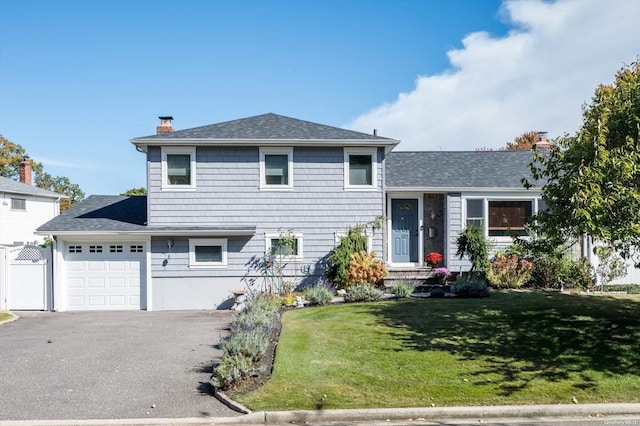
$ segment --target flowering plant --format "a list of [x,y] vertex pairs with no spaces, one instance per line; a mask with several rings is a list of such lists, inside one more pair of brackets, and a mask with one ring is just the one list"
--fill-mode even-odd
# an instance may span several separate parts
[[429,266],[435,266],[441,262],[442,262],[443,258],[443,256],[439,253],[435,252],[431,252],[427,254],[426,253],[424,260]]
[[445,267],[441,267],[434,270],[433,269],[433,274],[440,279],[441,282],[445,283],[448,277],[451,276],[451,272]]
[[519,288],[528,281],[531,277],[534,267],[533,263],[528,260],[519,258],[515,255],[509,255],[499,252],[491,262],[487,274],[488,281],[495,287],[502,288]]

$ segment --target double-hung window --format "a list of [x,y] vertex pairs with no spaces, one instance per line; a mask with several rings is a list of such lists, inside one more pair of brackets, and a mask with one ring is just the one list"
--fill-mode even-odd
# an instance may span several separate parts
[[293,188],[293,148],[260,148],[260,185],[261,189],[289,189]]
[[347,148],[344,152],[344,166],[345,188],[350,189],[372,189],[377,187],[377,151],[375,148],[371,149],[367,148]]
[[195,179],[196,157],[196,148],[162,148],[162,185],[163,189],[195,189],[196,185]]
[[13,210],[17,210],[26,211],[26,199],[18,198],[11,198],[11,209]]
[[208,239],[198,238],[189,240],[189,267],[194,268],[222,268],[227,266],[227,239]]
[[484,221],[484,199],[467,199],[466,204],[466,226],[473,226],[482,228]]
[[532,200],[524,201],[489,201],[488,235],[495,236],[526,235],[525,225],[527,221],[532,215]]
[[290,237],[284,238],[281,234],[277,234],[265,233],[266,251],[270,256],[279,258],[285,260],[299,260],[303,259],[303,238],[302,234],[295,234]]

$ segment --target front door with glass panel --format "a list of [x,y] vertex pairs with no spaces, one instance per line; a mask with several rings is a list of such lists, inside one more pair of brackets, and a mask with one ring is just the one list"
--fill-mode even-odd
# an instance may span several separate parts
[[418,199],[392,199],[392,230],[391,234],[392,244],[392,263],[418,263]]

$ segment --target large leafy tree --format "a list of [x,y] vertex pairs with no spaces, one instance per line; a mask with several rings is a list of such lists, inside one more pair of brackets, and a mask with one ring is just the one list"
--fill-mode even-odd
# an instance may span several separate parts
[[531,150],[538,141],[538,137],[539,135],[537,131],[529,131],[515,138],[513,142],[507,142],[503,150],[509,151],[524,150]]
[[[53,191],[68,197],[67,199],[62,199],[60,203],[60,210],[64,211],[83,199],[85,195],[78,184],[71,183],[67,177],[55,176],[55,177],[44,171],[42,163],[31,160],[32,169],[35,175],[34,182],[35,186],[47,190]],[[23,158],[27,153],[23,147],[9,140],[0,135],[0,176],[13,179],[19,178],[19,165]]]
[[[640,63],[636,62],[618,71],[612,84],[600,85],[596,90],[591,103],[583,108],[583,124],[575,135],[558,138],[555,142],[556,148],[546,155],[538,154],[531,166],[534,178],[546,180],[543,189],[543,197],[549,209],[538,215],[537,222],[542,232],[558,243],[586,234],[598,241],[616,249],[624,256],[640,263]],[[532,183],[525,182],[526,187]]]

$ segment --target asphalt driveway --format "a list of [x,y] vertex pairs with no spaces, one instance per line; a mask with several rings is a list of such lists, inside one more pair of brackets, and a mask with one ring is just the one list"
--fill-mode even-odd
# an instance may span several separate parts
[[18,313],[20,319],[0,326],[0,420],[147,418],[223,417],[239,415],[213,397],[208,382],[214,360],[218,360],[221,353],[215,346],[227,332],[233,314],[229,311],[174,311],[154,312],[135,311],[131,312],[28,312]]

